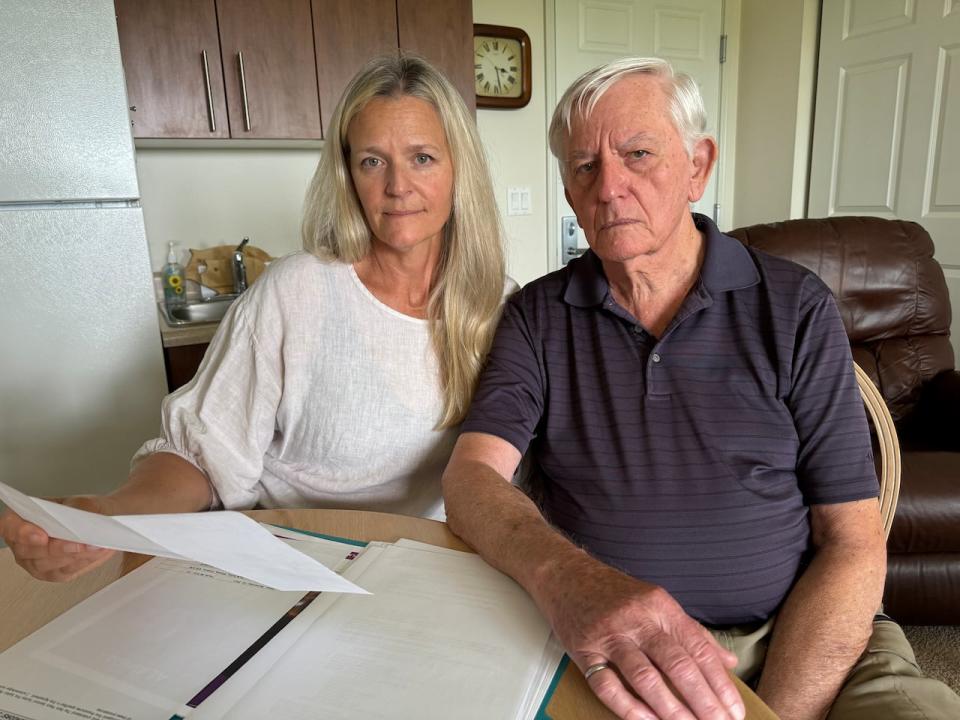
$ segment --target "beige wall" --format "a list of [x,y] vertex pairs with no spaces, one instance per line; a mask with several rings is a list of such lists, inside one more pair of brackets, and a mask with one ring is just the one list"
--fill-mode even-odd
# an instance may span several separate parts
[[[166,259],[168,241],[177,242],[185,262],[187,249],[239,242],[246,235],[253,243],[276,257],[300,248],[299,223],[304,192],[319,157],[320,149],[249,149],[226,146],[206,149],[138,147],[137,164],[152,267],[158,270]],[[515,110],[478,110],[477,123],[488,154],[507,239],[508,272],[521,284],[547,271],[546,218],[546,142],[544,96],[544,25],[542,0],[523,2],[507,0],[475,0],[474,21],[523,27],[532,40],[534,96],[526,108]],[[531,189],[532,215],[506,216],[507,187],[525,186]]]
[[[503,220],[508,252],[508,271],[521,285],[548,272],[549,249],[547,242],[547,145],[545,95],[544,7],[543,0],[473,0],[474,22],[521,27],[530,36],[532,60],[532,99],[526,107],[514,110],[478,109],[477,122],[489,158],[496,196]],[[531,216],[507,216],[507,187],[525,186],[531,189]]]
[[737,121],[734,227],[804,216],[806,177],[815,59],[818,3],[814,0],[742,0],[741,11]]
[[177,243],[181,252],[181,262],[186,262],[186,248],[200,249],[222,244],[238,243],[245,236],[272,255],[280,256],[300,248],[299,222],[304,193],[319,157],[320,149],[250,149],[226,147],[211,149],[137,148],[137,162],[145,224],[153,269],[158,270],[166,260],[168,241]]

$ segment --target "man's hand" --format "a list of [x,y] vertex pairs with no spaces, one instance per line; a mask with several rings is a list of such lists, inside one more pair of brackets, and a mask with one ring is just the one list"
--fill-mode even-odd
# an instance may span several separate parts
[[[18,564],[37,579],[48,581],[69,581],[103,564],[113,555],[114,551],[49,537],[43,529],[24,520],[9,509],[0,514],[0,535],[12,551]],[[54,500],[65,505],[92,512],[103,513],[105,509],[104,499],[93,496],[77,496]]]
[[727,671],[738,663],[736,656],[720,647],[706,629],[687,615],[673,598],[661,588],[635,579],[589,558],[587,563],[577,563],[556,574],[556,583],[546,608],[555,632],[581,671],[603,662],[610,667],[592,674],[587,682],[601,701],[620,717],[635,719],[743,719],[746,709]]

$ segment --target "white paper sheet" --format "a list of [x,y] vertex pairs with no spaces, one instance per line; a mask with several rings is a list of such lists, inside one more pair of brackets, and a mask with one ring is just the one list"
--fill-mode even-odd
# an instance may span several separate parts
[[[294,616],[290,609],[305,602],[302,594],[277,592],[196,563],[158,558],[125,576],[0,655],[0,716],[37,720],[168,720],[174,713],[190,720],[242,720],[249,717],[315,718],[318,711],[327,719],[460,720],[533,720],[563,653],[527,594],[511,580],[486,565],[478,556],[401,539],[396,545],[374,542],[365,548],[280,530],[296,548],[378,591],[375,596],[321,594]],[[227,681],[224,670],[240,658],[245,662]],[[264,646],[258,641],[270,627],[277,633]],[[288,622],[281,630],[274,625],[281,617]]]
[[[166,720],[228,667],[303,597],[303,592],[278,592],[194,562],[156,558],[105,588],[0,655],[0,716],[33,720]],[[346,566],[357,548],[347,543],[312,538],[286,541],[336,571]],[[289,626],[264,646],[262,652],[284,638]],[[315,603],[330,602],[341,596],[320,594]]]
[[[282,633],[275,637],[229,679],[212,695],[195,709],[184,708],[179,716],[193,720],[225,720],[232,717],[231,709],[240,703],[249,690],[257,684],[270,669],[274,667],[299,640],[338,601],[339,595],[321,595],[286,627]],[[374,542],[363,548],[357,548],[360,557],[351,559],[351,563],[361,562],[368,563],[384,551],[386,544]]]
[[230,709],[201,706],[190,718],[243,720],[266,717],[305,720],[321,715],[329,720],[352,720],[356,718],[443,720],[454,717],[464,720],[527,720],[534,717],[559,658],[548,625],[521,587],[472,554],[431,548],[407,541],[391,545],[372,544],[344,573],[371,587],[376,594],[368,597],[339,596]]
[[[536,681],[530,684],[523,702],[516,718],[535,718],[554,678],[554,674],[558,669],[565,653],[564,649],[555,635],[551,634],[549,640],[545,645],[539,666],[535,674]],[[393,544],[397,547],[446,554],[454,556],[466,556],[474,554],[436,546],[406,538],[400,538]]]
[[0,482],[0,498],[22,518],[43,528],[50,536],[94,546],[203,563],[278,590],[291,591],[315,591],[367,594],[363,589],[274,537],[256,522],[242,514],[228,511],[180,514],[105,516],[30,497]]

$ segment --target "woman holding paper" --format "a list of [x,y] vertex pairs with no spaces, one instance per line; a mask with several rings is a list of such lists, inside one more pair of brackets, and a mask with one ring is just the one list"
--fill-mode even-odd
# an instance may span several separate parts
[[[344,507],[443,518],[440,477],[469,404],[511,280],[505,278],[500,224],[489,175],[476,127],[457,92],[441,74],[417,57],[373,60],[352,80],[336,110],[323,154],[307,195],[303,225],[304,250],[274,262],[225,316],[194,380],[163,400],[163,437],[147,442],[136,455],[128,482],[108,496],[67,498],[64,503],[111,515],[270,507]],[[43,531],[9,512],[0,517],[0,533],[24,568],[43,580],[67,580],[105,561],[110,551],[49,539]]]

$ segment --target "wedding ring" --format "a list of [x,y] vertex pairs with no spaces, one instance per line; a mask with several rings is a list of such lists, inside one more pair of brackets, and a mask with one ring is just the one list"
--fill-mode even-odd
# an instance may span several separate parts
[[609,668],[609,666],[606,662],[590,665],[584,672],[584,676],[585,680],[589,680],[592,675],[596,673]]

